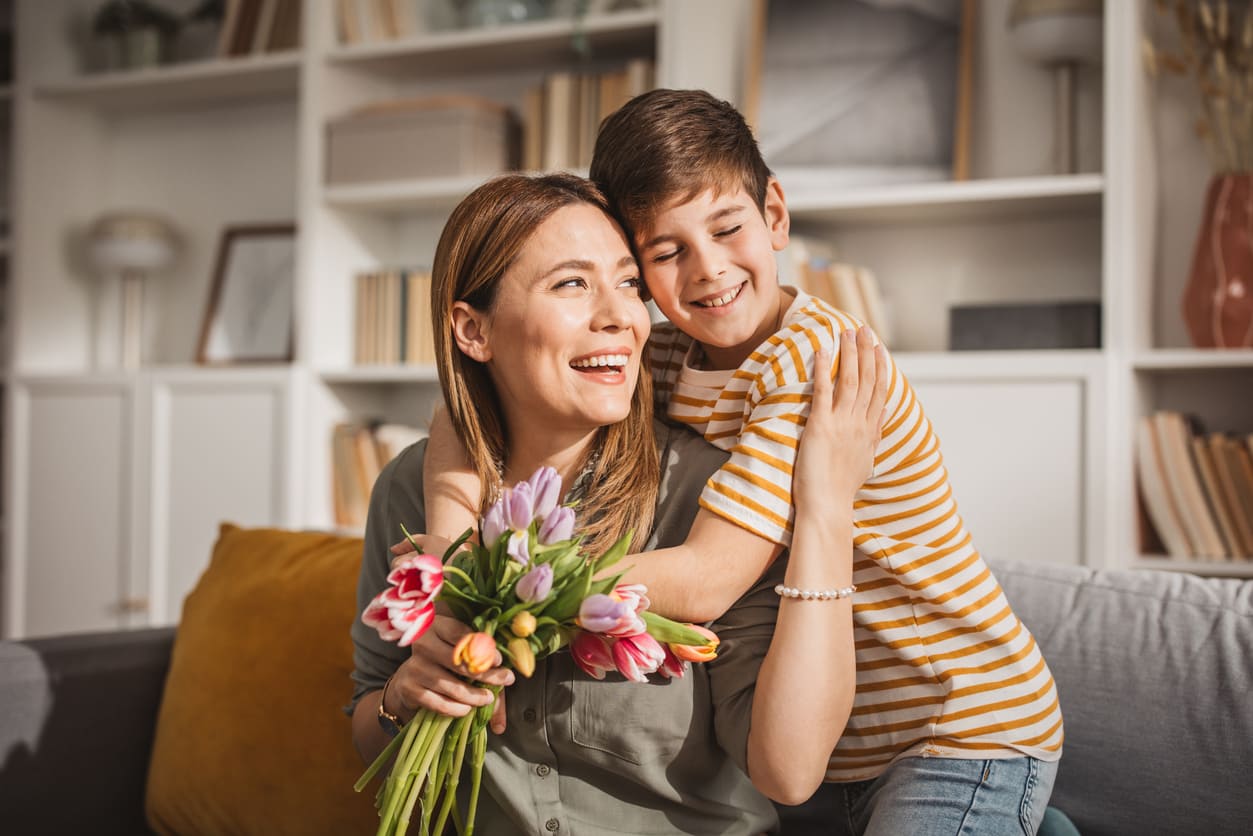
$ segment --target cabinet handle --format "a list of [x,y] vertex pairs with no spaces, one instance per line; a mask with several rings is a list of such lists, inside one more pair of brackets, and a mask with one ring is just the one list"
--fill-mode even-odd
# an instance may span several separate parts
[[116,606],[118,613],[122,614],[139,613],[147,612],[149,608],[149,602],[147,598],[126,598],[119,601]]

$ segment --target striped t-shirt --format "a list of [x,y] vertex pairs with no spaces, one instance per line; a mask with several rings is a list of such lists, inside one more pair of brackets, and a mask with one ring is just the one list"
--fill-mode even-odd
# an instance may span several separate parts
[[[875,777],[897,758],[916,755],[964,758],[996,758],[1029,755],[1049,762],[1060,758],[1063,736],[1061,713],[1053,678],[1031,634],[1015,615],[960,519],[937,439],[910,384],[889,359],[888,417],[875,458],[874,474],[859,491],[854,504],[854,633],[858,687],[849,722],[829,762],[827,780],[852,781]],[[823,301],[799,292],[780,328],[734,371],[703,371],[693,367],[693,340],[666,322],[654,327],[648,355],[658,397],[670,419],[686,424],[732,456],[708,482],[701,497],[701,506],[777,544],[789,545],[794,514],[790,491],[798,440],[809,411],[814,355],[821,344],[838,358],[838,333],[861,323]]]

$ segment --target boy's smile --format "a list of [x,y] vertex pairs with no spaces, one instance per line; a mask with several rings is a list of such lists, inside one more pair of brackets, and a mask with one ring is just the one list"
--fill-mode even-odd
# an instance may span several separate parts
[[637,239],[643,274],[656,304],[674,324],[701,344],[710,368],[726,369],[738,367],[760,343],[777,330],[788,301],[779,289],[774,252],[787,246],[789,222],[781,187],[772,178],[767,188],[764,215],[744,188],[716,195],[711,189],[686,202],[677,199],[659,212],[648,231]]

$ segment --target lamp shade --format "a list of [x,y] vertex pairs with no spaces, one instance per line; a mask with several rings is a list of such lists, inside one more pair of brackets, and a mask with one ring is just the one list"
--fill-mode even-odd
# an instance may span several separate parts
[[163,269],[171,263],[176,253],[178,240],[173,228],[165,219],[155,214],[129,211],[106,214],[93,223],[89,235],[88,255],[94,268],[103,274],[137,271],[149,273]]
[[1015,0],[1010,12],[1009,27],[1013,42],[1018,51],[1026,57],[1042,63],[1099,63],[1102,55],[1103,27],[1103,0]]

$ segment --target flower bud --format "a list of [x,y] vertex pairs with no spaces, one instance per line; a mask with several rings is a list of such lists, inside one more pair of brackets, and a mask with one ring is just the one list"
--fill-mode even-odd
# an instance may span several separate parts
[[481,530],[481,543],[486,548],[493,548],[507,528],[505,520],[505,516],[501,501],[497,501],[488,511],[483,518]]
[[516,594],[519,599],[530,603],[540,602],[547,598],[551,591],[554,576],[551,564],[540,564],[529,571],[518,580],[515,589]]
[[555,468],[545,466],[539,469],[528,480],[532,488],[534,501],[534,512],[537,517],[544,517],[556,508],[560,499],[561,487],[561,480]]
[[515,615],[510,624],[510,628],[514,635],[521,638],[526,638],[534,633],[537,625],[537,621],[534,615],[527,611],[521,611]]
[[494,639],[485,632],[475,632],[466,635],[455,645],[453,653],[453,663],[463,665],[471,676],[476,676],[490,669],[495,664],[496,652],[496,644]]
[[692,629],[700,633],[708,639],[707,643],[703,645],[692,645],[672,644],[668,646],[678,658],[687,661],[697,663],[707,662],[716,658],[719,639],[713,632],[704,627],[697,625],[687,625]]
[[551,510],[544,519],[538,531],[539,542],[544,545],[549,545],[570,539],[573,534],[575,522],[574,510],[567,506],[560,506]]
[[536,662],[534,654],[529,644],[525,638],[513,638],[507,644],[508,649],[513,657],[513,667],[524,677],[531,677],[535,669]]

